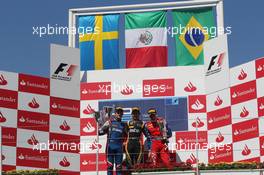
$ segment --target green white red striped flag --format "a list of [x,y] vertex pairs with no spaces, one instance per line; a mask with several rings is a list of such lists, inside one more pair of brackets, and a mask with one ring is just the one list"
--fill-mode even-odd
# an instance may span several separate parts
[[157,12],[131,13],[125,15],[125,19],[126,55],[126,67],[129,68],[155,67],[168,66],[168,56],[167,37],[167,33],[166,28],[167,24],[166,13],[165,11],[159,11]]

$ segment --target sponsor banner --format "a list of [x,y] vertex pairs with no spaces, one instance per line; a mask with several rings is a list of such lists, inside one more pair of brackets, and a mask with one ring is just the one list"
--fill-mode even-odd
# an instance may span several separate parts
[[260,117],[262,118],[259,118],[258,122],[260,123],[258,123],[259,129],[259,136],[264,136],[264,127],[261,126],[264,126],[264,117]]
[[82,118],[81,121],[80,130],[81,136],[92,136],[97,135],[97,124],[95,118]]
[[69,171],[59,170],[59,175],[80,175],[80,172]]
[[46,144],[48,142],[49,138],[49,133],[47,132],[36,131],[21,129],[17,129],[17,147],[26,148],[32,149],[35,148],[41,144]]
[[38,94],[34,94],[23,92],[19,92],[18,107],[19,110],[23,110],[28,111],[42,113],[49,113],[49,96],[40,95]]
[[80,175],[97,175],[100,174],[99,175],[106,175],[107,173],[107,171],[98,171],[98,173],[99,174],[97,174],[97,172],[95,171],[91,172],[93,171],[88,171],[90,172],[81,172]]
[[80,149],[80,138],[81,137],[77,136],[62,134],[50,133],[49,138],[50,136],[49,144],[50,142],[49,148],[50,150],[55,151],[62,152],[79,153]]
[[230,91],[231,99],[231,103],[232,105],[244,102],[249,100],[254,99],[257,97],[256,86],[256,80],[254,80],[246,83],[231,87]]
[[196,131],[197,128],[198,130],[199,131],[206,131],[207,129],[207,118],[206,113],[189,113],[188,116],[188,131]]
[[17,129],[15,128],[2,127],[2,145],[9,146],[11,146],[16,147],[17,143]]
[[259,98],[257,99],[258,103],[258,116],[260,117],[264,116],[264,97]]
[[[249,162],[253,162],[251,163],[255,162],[253,163],[259,163],[260,161],[260,157],[259,156],[257,157],[252,158],[239,161],[240,162],[247,162],[245,163]],[[257,175],[258,175],[258,174],[257,173]]]
[[169,96],[174,96],[174,79],[150,79],[148,80],[143,80],[143,97],[152,97]]
[[76,136],[80,135],[80,120],[76,118],[60,116],[51,114],[50,117],[51,125],[50,132],[55,133],[57,133],[69,135],[76,135]]
[[15,128],[17,128],[17,110],[13,109],[5,108],[0,107],[0,126]]
[[3,89],[17,91],[18,89],[18,74],[16,73],[8,72],[0,71],[0,89]]
[[100,153],[105,153],[106,149],[107,140],[107,136],[105,134],[104,136],[100,136],[98,140],[97,141],[97,136],[81,136],[81,154],[92,153],[97,153],[97,149],[99,152]]
[[[181,96],[196,95],[205,94],[204,79],[204,68],[201,64],[197,66],[187,66],[165,67],[149,68],[133,69],[129,69],[109,70],[87,71],[87,79],[88,83],[95,83],[99,81],[103,83],[112,82],[111,87],[114,92],[112,95],[112,99],[123,98],[129,98],[127,97],[136,98],[141,98],[143,94],[147,97],[152,96],[171,96],[174,94],[174,96]],[[89,90],[95,95],[86,97],[84,94],[82,99],[91,100],[89,99],[95,100],[95,98],[100,99],[109,99],[111,94],[102,93],[104,94],[98,93],[99,87],[93,87]],[[156,82],[147,82],[146,87],[146,92],[144,92],[144,84],[142,88],[142,82],[145,80],[163,80],[174,79],[174,86],[172,86],[171,82],[164,82],[160,81]],[[89,88],[82,88],[87,95]],[[136,80],[130,80],[130,77],[136,77]],[[153,72],[160,72],[157,74],[153,74]],[[174,92],[170,90],[174,87]],[[184,71],[184,78],[178,78],[183,76]],[[104,88],[100,91],[106,91]],[[122,95],[121,92],[122,90],[124,90]],[[166,85],[161,87],[160,85]],[[131,89],[133,89],[133,94],[131,90]],[[128,88],[125,86],[128,85]],[[152,87],[149,86],[152,85]]]
[[207,113],[208,129],[209,130],[224,126],[230,125],[232,122],[231,111],[231,107],[228,107],[214,111],[209,112]]
[[225,126],[213,129],[208,131],[208,143],[216,146],[213,147],[217,147],[221,145],[229,144],[233,142],[232,137],[232,125],[229,125]]
[[49,155],[48,151],[44,151],[40,152],[38,150],[34,150],[25,148],[17,148],[17,152],[16,163],[17,166],[23,166],[28,167],[43,168],[48,169],[49,167]]
[[261,97],[264,96],[264,87],[263,89],[264,85],[264,78],[260,78],[256,80],[257,86],[257,97]]
[[4,165],[3,163],[2,167],[2,171],[6,171],[4,172],[8,171],[11,171],[16,169],[16,166],[8,165]]
[[209,94],[229,87],[229,63],[228,50],[227,35],[222,35],[220,36],[212,39],[205,42],[204,45],[204,55],[205,61],[204,59],[205,65],[204,63],[205,73],[205,81],[206,93]]
[[[176,162],[181,163],[179,162],[183,162],[191,164],[195,167],[197,163],[197,159],[196,152],[195,150],[181,150],[177,151],[177,153]],[[199,150],[198,152],[199,158],[199,162],[202,162],[206,164],[208,163],[208,151],[206,150]]]
[[79,94],[80,88],[80,56],[79,49],[67,47],[59,45],[51,44],[50,49],[51,49],[50,66],[50,95],[56,97],[71,99],[80,100],[80,92]]
[[256,118],[258,118],[257,101],[257,99],[253,99],[253,100],[248,101],[234,105],[231,106],[232,110],[232,123],[234,124],[240,122],[247,121],[245,120],[250,120]]
[[10,108],[15,109],[17,109],[18,103],[18,93],[17,91],[13,91],[9,90],[0,89],[0,107]]
[[245,83],[256,79],[255,65],[255,61],[252,61],[247,63],[231,68],[230,71],[230,85],[232,86],[236,86],[236,85]]
[[255,138],[238,142],[234,143],[233,144],[233,153],[234,161],[243,161],[258,157],[260,156],[259,143],[259,137]]
[[206,111],[206,96],[204,95],[198,95],[194,96],[190,96],[189,95],[188,100],[189,108],[188,106],[189,112],[190,113],[205,113]]
[[36,93],[36,94],[49,95],[50,93],[50,83],[48,78],[45,78],[36,76],[21,74],[19,74],[19,91],[23,92]]
[[17,124],[18,128],[30,130],[35,130],[40,131],[49,132],[49,128],[50,124],[49,114],[40,113],[24,111],[19,110],[18,113]]
[[11,165],[15,166],[16,164],[16,147],[6,146],[2,146],[2,164],[5,165]]
[[[81,162],[80,160],[81,167],[81,171],[84,172],[89,172],[90,175],[90,171],[96,171],[96,154],[82,154],[81,157]],[[107,169],[107,164],[106,155],[103,153],[99,153],[98,156],[98,169],[101,171],[106,171]]]
[[22,166],[16,166],[16,170],[32,170],[30,171],[35,170],[46,170],[43,168],[30,167]]
[[80,116],[80,101],[76,100],[63,99],[63,98],[50,97],[50,113],[52,114],[66,116],[75,117],[79,118]]
[[223,90],[222,90],[206,96],[207,106],[207,112],[209,112],[223,108],[227,107],[231,105],[230,96],[230,89],[228,88]]
[[[176,150],[189,150],[196,149],[196,132],[194,131],[184,131],[182,132],[176,132]],[[207,145],[208,141],[207,131],[199,131],[198,134],[198,143],[199,149],[207,149]]]
[[107,99],[111,99],[112,93],[112,87],[111,82],[90,82],[88,83],[81,83],[81,100],[90,100]]
[[264,58],[260,58],[260,59],[255,60],[256,75],[256,78],[260,78],[264,77]]
[[231,144],[226,144],[228,145],[224,145],[217,147],[212,148],[208,150],[208,162],[211,163],[228,162],[233,162],[233,145]]
[[52,169],[64,170],[68,171],[72,171],[76,172],[80,171],[80,154],[72,153],[65,153],[61,152],[49,151],[49,168]]
[[98,101],[96,100],[82,100],[81,103],[81,109],[80,114],[81,112],[81,118],[94,118],[94,112],[99,110],[98,107]]
[[264,136],[261,136],[259,139],[259,144],[260,142],[259,148],[260,146],[259,150],[260,148],[260,155],[263,156],[264,156]]
[[251,120],[250,120],[238,123],[232,125],[233,141],[234,142],[238,142],[244,140],[250,139],[252,138],[259,137],[259,127],[258,119],[253,119]]

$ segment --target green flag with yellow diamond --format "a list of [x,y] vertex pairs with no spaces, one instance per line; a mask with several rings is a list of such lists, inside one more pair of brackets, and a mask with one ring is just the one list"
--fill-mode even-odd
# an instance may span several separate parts
[[212,8],[202,8],[204,9],[188,10],[173,10],[173,18],[174,26],[178,31],[175,38],[176,42],[176,66],[195,65],[199,65],[204,64],[203,45],[204,41],[209,40],[211,37],[210,33],[210,29],[215,26],[215,19],[214,14]]

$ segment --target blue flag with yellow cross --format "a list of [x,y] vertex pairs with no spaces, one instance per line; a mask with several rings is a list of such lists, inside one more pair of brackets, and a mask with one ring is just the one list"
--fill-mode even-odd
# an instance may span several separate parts
[[92,70],[111,69],[115,69],[119,68],[119,52],[118,37],[119,39],[118,33],[119,15],[98,15],[94,16],[83,16],[79,17],[79,29],[83,30],[79,35],[79,44],[81,59],[81,70]]

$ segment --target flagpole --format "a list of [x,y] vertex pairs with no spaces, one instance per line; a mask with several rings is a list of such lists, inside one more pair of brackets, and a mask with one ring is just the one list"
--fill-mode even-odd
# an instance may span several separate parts
[[[76,26],[76,17],[86,15],[107,14],[131,13],[134,12],[144,12],[161,10],[182,9],[198,8],[207,7],[216,7],[217,17],[217,26],[224,26],[223,15],[223,0],[192,0],[194,1],[189,1],[158,3],[141,4],[127,5],[115,6],[95,7],[87,8],[69,9],[69,29],[75,28]],[[76,35],[73,33],[69,33],[68,42],[68,46],[71,47],[76,47]]]

